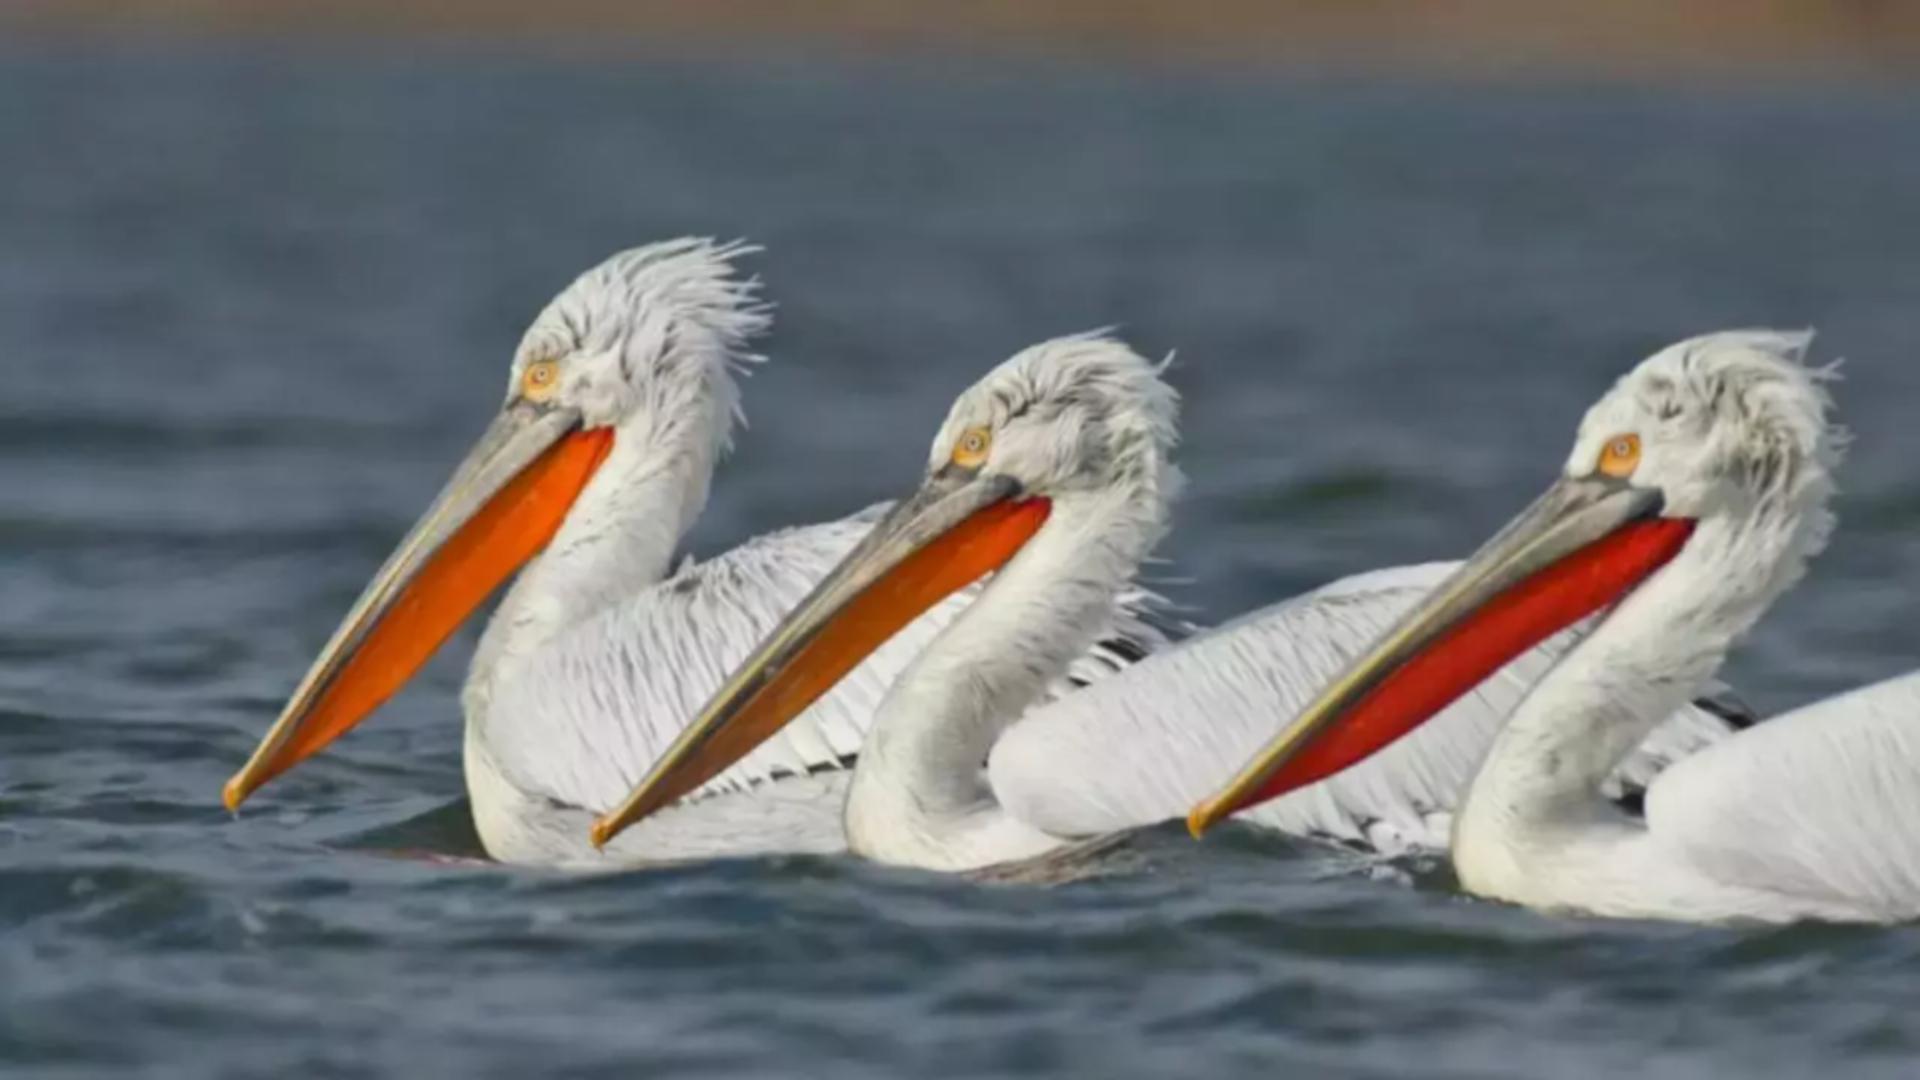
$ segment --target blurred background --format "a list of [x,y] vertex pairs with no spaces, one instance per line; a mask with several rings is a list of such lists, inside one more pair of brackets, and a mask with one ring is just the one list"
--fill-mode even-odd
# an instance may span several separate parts
[[1817,326],[1816,358],[1846,360],[1836,394],[1855,439],[1834,547],[1729,670],[1764,711],[1920,665],[1920,428],[1920,2],[1317,2],[1050,3],[140,0],[8,0],[0,10],[0,1070],[250,1075],[645,1070],[740,1075],[1146,1074],[1292,1062],[1320,1075],[1593,1076],[1596,1072],[1909,1075],[1920,1027],[1901,1004],[1920,946],[1908,936],[1592,928],[1325,873],[1280,851],[1208,847],[1165,876],[1034,896],[810,862],[580,882],[376,859],[341,841],[443,806],[461,793],[457,689],[471,634],[361,731],[230,820],[216,796],[362,584],[488,418],[522,327],[571,277],[617,249],[682,234],[748,238],[778,321],[745,398],[749,421],[689,547],[699,555],[776,526],[837,516],[904,489],[950,399],[994,362],[1038,338],[1105,325],[1176,364],[1190,486],[1156,575],[1197,620],[1216,621],[1360,569],[1464,554],[1551,476],[1585,407],[1630,364],[1672,340],[1733,325]]

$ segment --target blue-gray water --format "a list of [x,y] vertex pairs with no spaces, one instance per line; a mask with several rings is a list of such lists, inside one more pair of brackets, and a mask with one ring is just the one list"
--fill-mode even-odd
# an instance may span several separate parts
[[[1619,371],[1669,339],[1735,324],[1819,325],[1818,354],[1848,358],[1839,400],[1856,434],[1837,543],[1731,668],[1752,699],[1769,710],[1920,664],[1920,123],[1920,92],[1776,86],[1710,92],[1286,81],[931,59],[894,67],[760,57],[705,64],[458,50],[14,44],[0,47],[0,1068],[24,1075],[1217,1075],[1250,1069],[1318,1076],[1910,1075],[1920,1052],[1920,936],[1910,929],[1695,929],[1549,918],[1457,898],[1434,873],[1415,886],[1354,874],[1320,852],[1249,835],[1149,840],[1147,869],[1062,888],[989,887],[829,859],[739,863],[590,879],[387,858],[345,841],[436,809],[461,793],[455,689],[470,636],[356,735],[228,817],[217,794],[354,594],[490,413],[518,330],[571,275],[618,247],[686,232],[751,237],[780,321],[694,549],[861,506],[910,482],[949,399],[994,361],[1042,336],[1114,323],[1145,350],[1178,350],[1190,487],[1167,550],[1179,597],[1216,619],[1362,568],[1460,554],[1537,491],[1559,462],[1581,411]],[[461,830],[443,819],[409,840],[451,847]]]

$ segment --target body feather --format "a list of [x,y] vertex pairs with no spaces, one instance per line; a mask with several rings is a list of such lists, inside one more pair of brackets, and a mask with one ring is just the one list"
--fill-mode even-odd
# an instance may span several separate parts
[[1920,918],[1920,831],[1911,826],[1920,819],[1920,671],[1868,686],[1787,713],[1676,765],[1653,784],[1646,795],[1649,842],[1673,851],[1675,863],[1688,863],[1730,885],[1778,894],[1784,908],[1796,902],[1853,907],[1861,918],[1883,920]]

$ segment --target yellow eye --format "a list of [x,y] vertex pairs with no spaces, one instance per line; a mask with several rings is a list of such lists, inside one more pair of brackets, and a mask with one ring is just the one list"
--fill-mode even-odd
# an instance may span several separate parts
[[986,427],[975,427],[964,432],[955,445],[950,457],[951,463],[964,468],[976,468],[984,463],[991,446],[991,434]]
[[1636,434],[1624,434],[1611,439],[1601,454],[1597,469],[1602,474],[1618,479],[1629,478],[1636,470],[1641,458],[1641,440]]
[[557,387],[559,378],[559,364],[552,360],[540,360],[529,364],[523,373],[521,381],[521,393],[524,398],[536,402],[544,401],[553,394]]

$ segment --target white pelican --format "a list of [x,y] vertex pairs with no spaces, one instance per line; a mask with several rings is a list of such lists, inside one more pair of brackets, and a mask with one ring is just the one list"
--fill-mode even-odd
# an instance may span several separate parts
[[1705,336],[1667,348],[1628,373],[1586,416],[1560,480],[1336,680],[1225,789],[1192,813],[1196,833],[1227,812],[1335,769],[1419,723],[1509,655],[1596,609],[1607,612],[1535,687],[1498,735],[1458,814],[1450,846],[1459,879],[1469,892],[1543,909],[1686,921],[1901,920],[1920,917],[1920,673],[1811,705],[1722,741],[1663,772],[1646,792],[1643,817],[1622,814],[1597,795],[1597,783],[1622,754],[1717,670],[1730,646],[1795,582],[1829,535],[1831,478],[1841,441],[1819,373],[1802,363],[1808,335],[1752,331]]
[[[367,586],[253,755],[225,787],[228,808],[347,731],[398,690],[473,610],[525,563],[485,629],[464,688],[465,770],[476,828],[490,856],[518,863],[628,862],[754,852],[844,849],[838,812],[846,758],[856,750],[883,689],[962,601],[930,613],[807,715],[783,745],[769,746],[707,787],[734,795],[670,813],[605,854],[586,844],[588,822],[626,792],[723,676],[869,529],[875,514],[773,533],[668,576],[673,550],[699,513],[738,409],[737,368],[754,359],[745,344],[769,323],[754,281],[734,276],[732,262],[746,247],[681,239],[624,252],[582,275],[535,319],[514,355],[504,407],[438,497]],[[1140,655],[1164,639],[1125,610],[1107,611],[1102,630],[1113,638],[1075,663],[1074,678],[1090,678]]]
[[[1175,440],[1176,396],[1153,367],[1116,340],[1081,336],[1044,343],[1011,358],[960,397],[935,439],[923,487],[901,503],[751,655],[622,806],[594,825],[598,842],[690,791],[770,736],[906,620],[987,571],[995,577],[899,678],[883,702],[856,765],[845,818],[851,850],[877,860],[956,872],[1033,858],[1080,838],[1178,817],[1321,679],[1436,581],[1444,568],[1418,567],[1361,576],[1261,612],[1149,658],[1064,699],[1041,703],[1037,694],[1091,640],[1100,614],[1162,533],[1179,476],[1169,459]],[[1254,814],[1256,824],[1359,841],[1429,842],[1434,816],[1449,809],[1498,721],[1552,656],[1543,651],[1510,667],[1506,680],[1453,710],[1451,721],[1396,755]],[[1674,753],[1723,732],[1723,720],[1685,708],[1664,743]]]

